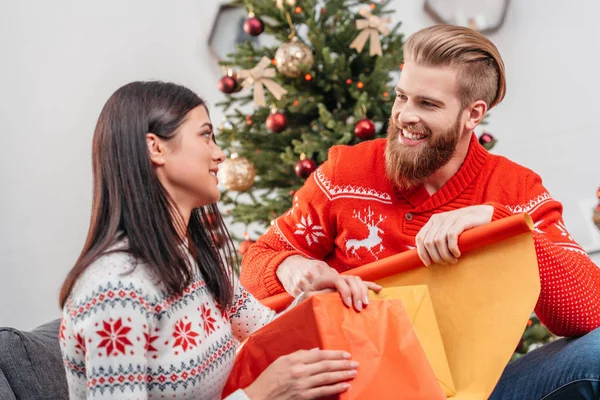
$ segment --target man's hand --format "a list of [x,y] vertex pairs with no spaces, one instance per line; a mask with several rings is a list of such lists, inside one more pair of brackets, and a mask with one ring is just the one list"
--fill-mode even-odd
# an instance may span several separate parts
[[298,255],[287,257],[279,266],[276,271],[276,275],[286,291],[294,297],[307,290],[308,286],[318,277],[327,272],[338,273],[323,261],[308,259]]
[[461,254],[457,243],[459,235],[465,231],[491,222],[494,211],[493,206],[487,205],[476,205],[438,214],[434,214],[418,233],[416,237],[416,245],[419,256],[425,265],[428,266],[433,263],[452,264],[456,263]]
[[379,292],[382,287],[374,283],[362,281],[360,277],[340,275],[336,270],[328,266],[326,262],[307,259],[301,256],[290,256],[283,261],[279,266],[276,273],[287,292],[295,297],[304,292],[307,299],[313,295],[330,291],[338,291],[344,303],[347,307],[354,307],[357,311],[361,311],[364,306],[368,304],[368,291],[369,289]]
[[336,270],[335,273],[327,272],[314,280],[307,288],[303,294],[304,298],[301,302],[317,294],[335,291],[339,292],[342,301],[349,308],[354,306],[355,310],[359,312],[369,304],[368,290],[372,290],[378,293],[382,290],[381,286],[373,282],[363,281],[360,277],[356,276],[339,275]]

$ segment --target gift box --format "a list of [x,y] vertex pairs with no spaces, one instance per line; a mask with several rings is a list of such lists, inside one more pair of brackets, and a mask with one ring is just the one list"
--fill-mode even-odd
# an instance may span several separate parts
[[[395,400],[407,399],[416,400],[446,399],[446,395],[438,380],[413,327],[412,319],[425,330],[437,331],[437,335],[422,336],[430,341],[428,348],[431,354],[439,350],[440,357],[437,364],[445,374],[446,386],[453,387],[435,319],[426,286],[412,289],[408,288],[397,291],[391,290],[379,296],[375,296],[368,306],[360,313],[343,305],[338,293],[321,294],[308,299],[250,336],[239,350],[233,369],[223,392],[224,397],[239,388],[246,388],[277,358],[299,350],[316,348],[348,351],[359,364],[357,376],[350,382],[351,388],[346,392],[331,399],[350,400],[368,399]],[[401,300],[396,296],[406,297],[406,303]]]
[[[540,290],[539,270],[532,233],[533,225],[531,218],[526,214],[517,214],[465,232],[459,237],[458,244],[462,254],[456,265],[432,265],[424,268],[416,250],[410,250],[343,273],[358,276],[365,280],[375,281],[386,288],[391,287],[417,285],[427,285],[430,294],[456,393],[451,399],[458,400],[483,400],[489,397],[517,346],[539,296]],[[280,310],[291,302],[291,297],[285,293],[264,299],[263,303],[276,310]]]

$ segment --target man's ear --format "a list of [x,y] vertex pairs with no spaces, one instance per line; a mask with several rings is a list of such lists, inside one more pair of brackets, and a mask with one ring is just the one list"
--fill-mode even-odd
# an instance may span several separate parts
[[155,166],[159,166],[164,165],[165,161],[164,154],[165,156],[165,142],[160,138],[156,135],[152,133],[147,133],[146,137],[148,152],[151,161]]
[[468,113],[467,120],[465,124],[466,128],[471,131],[475,129],[479,125],[483,119],[487,111],[487,104],[482,100],[477,100],[469,105],[466,109]]

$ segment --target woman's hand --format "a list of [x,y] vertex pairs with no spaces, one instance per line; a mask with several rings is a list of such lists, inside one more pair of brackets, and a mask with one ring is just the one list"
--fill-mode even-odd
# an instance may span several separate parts
[[276,400],[315,399],[335,395],[346,391],[350,386],[347,381],[351,380],[356,376],[358,363],[350,360],[350,354],[343,351],[312,349],[314,350],[301,350],[279,358],[270,365],[251,385],[243,390],[251,400]]
[[348,307],[354,307],[357,311],[361,311],[363,307],[369,304],[368,293],[369,289],[378,292],[383,288],[379,285],[368,281],[363,281],[359,276],[354,276],[340,275],[336,270],[329,268],[306,286],[303,296],[308,298],[320,293],[335,291],[339,292],[343,302]]

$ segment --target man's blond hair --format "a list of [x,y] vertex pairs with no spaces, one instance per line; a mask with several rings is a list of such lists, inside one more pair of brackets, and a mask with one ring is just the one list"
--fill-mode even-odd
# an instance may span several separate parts
[[404,46],[404,59],[419,64],[431,66],[446,66],[459,68],[457,76],[459,95],[463,107],[477,100],[484,100],[489,110],[503,100],[506,90],[506,85],[504,64],[497,48],[491,41],[477,31],[464,27],[449,25],[437,25],[420,30],[410,36]]

